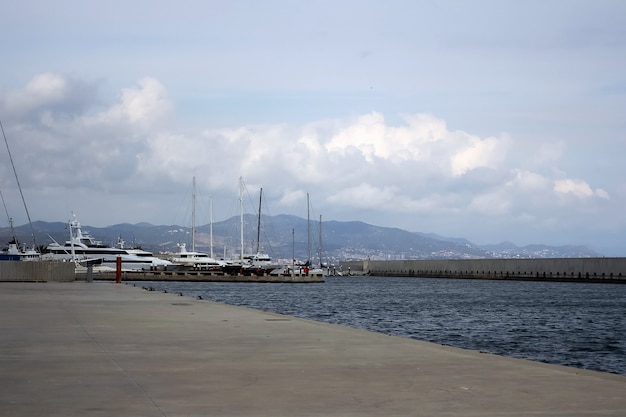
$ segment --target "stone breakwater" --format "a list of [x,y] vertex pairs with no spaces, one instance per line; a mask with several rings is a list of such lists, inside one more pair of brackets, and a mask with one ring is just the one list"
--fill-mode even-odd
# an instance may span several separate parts
[[405,260],[381,261],[377,260],[351,261],[341,263],[342,274],[405,277],[424,277],[480,279],[540,280],[578,282],[585,282],[626,283],[626,258],[547,258],[545,259],[473,259],[451,260]]

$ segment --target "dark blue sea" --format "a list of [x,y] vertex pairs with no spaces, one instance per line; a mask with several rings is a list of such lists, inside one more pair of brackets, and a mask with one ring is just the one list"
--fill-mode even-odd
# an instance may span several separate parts
[[495,354],[599,371],[626,375],[626,285],[602,284],[412,278],[366,277],[326,277],[325,283],[307,284],[184,282],[141,282],[134,285],[210,300],[272,312],[463,348],[490,352]]

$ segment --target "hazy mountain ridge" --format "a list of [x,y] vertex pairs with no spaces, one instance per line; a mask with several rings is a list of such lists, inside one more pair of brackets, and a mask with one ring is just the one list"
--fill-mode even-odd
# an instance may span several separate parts
[[[464,238],[450,238],[437,235],[411,232],[396,228],[380,227],[357,221],[342,222],[336,221],[324,221],[321,226],[321,251],[324,262],[338,262],[342,260],[431,259],[528,258],[596,257],[601,255],[584,246],[568,245],[564,246],[530,245],[519,247],[510,242],[488,245],[477,245]],[[298,259],[309,259],[309,249],[313,260],[319,260],[320,246],[320,225],[318,221],[311,221],[292,215],[262,216],[259,248],[270,254],[273,258],[290,259],[294,256]],[[125,241],[125,247],[139,246],[156,253],[177,251],[177,244],[184,243],[191,248],[191,227],[174,225],[154,225],[143,222],[136,224],[123,223],[101,228],[83,225],[83,231],[88,232],[96,239],[110,245],[116,245],[121,238]],[[212,224],[214,253],[216,257],[234,256],[240,252],[240,217],[235,217]],[[70,238],[67,223],[35,221],[33,225],[37,245],[45,246],[55,240],[61,243]],[[257,215],[244,215],[244,252],[252,253],[257,251]],[[210,224],[196,226],[195,250],[210,252]],[[31,229],[27,224],[14,228],[19,241],[32,244]],[[10,228],[0,228],[0,242],[8,242],[11,238]]]

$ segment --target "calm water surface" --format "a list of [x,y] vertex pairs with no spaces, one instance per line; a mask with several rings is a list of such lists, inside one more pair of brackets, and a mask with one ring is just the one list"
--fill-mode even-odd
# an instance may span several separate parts
[[325,283],[313,284],[141,282],[134,285],[216,301],[325,322],[339,324],[394,335],[508,356],[626,375],[626,286],[615,284],[551,283],[538,282],[376,277],[327,277]]

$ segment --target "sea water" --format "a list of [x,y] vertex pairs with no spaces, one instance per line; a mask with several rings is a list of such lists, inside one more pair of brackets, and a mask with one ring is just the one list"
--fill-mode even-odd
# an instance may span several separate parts
[[322,284],[180,282],[142,282],[135,285],[256,309],[447,345],[525,359],[626,375],[626,285],[549,282],[373,277],[327,277]]

